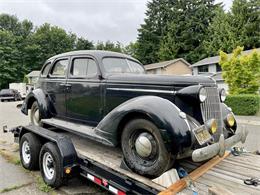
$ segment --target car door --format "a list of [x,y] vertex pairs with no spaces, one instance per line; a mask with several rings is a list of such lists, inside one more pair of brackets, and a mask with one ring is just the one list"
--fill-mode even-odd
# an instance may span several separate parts
[[67,110],[67,117],[71,119],[83,122],[92,125],[96,125],[101,118],[102,114],[102,101],[101,86],[101,82],[99,76],[100,71],[95,59],[90,56],[75,56],[71,58],[71,63],[70,70],[68,76],[67,85],[71,85],[70,91],[67,92],[66,100]]
[[65,98],[67,86],[66,85],[66,79],[68,66],[69,62],[69,58],[67,57],[63,57],[65,58],[59,58],[54,61],[52,66],[48,74],[41,82],[41,87],[49,97],[50,98],[53,105],[56,116],[62,118],[66,116],[66,109]]

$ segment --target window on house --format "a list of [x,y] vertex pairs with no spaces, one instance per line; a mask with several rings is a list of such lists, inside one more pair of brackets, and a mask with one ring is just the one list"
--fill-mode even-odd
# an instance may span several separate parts
[[208,65],[202,65],[204,66],[199,66],[198,69],[199,74],[200,73],[204,73],[209,72],[209,68]]
[[216,66],[216,70],[217,72],[221,72],[222,70],[221,66],[217,63]]

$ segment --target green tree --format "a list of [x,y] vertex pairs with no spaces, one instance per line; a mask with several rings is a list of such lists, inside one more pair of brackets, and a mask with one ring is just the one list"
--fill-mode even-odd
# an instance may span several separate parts
[[174,16],[168,24],[167,32],[163,38],[160,43],[159,56],[160,60],[169,60],[177,57],[181,57],[192,63],[195,62],[203,57],[203,51],[202,42],[206,39],[207,31],[209,25],[214,17],[216,8],[220,9],[218,4],[214,4],[214,0],[187,0],[183,1],[176,1],[172,10],[174,10]]
[[123,53],[124,53],[131,56],[135,58],[138,58],[138,56],[136,55],[138,47],[138,43],[136,42],[130,42],[128,45],[123,48]]
[[94,46],[92,42],[87,40],[88,39],[85,39],[82,37],[78,38],[77,38],[76,44],[75,46],[75,50],[89,50],[94,49]]
[[205,56],[203,57],[213,56],[218,54],[220,50],[230,53],[231,53],[233,49],[237,47],[240,43],[235,36],[234,29],[234,28],[231,24],[231,14],[229,13],[225,13],[223,9],[222,8],[216,10],[216,15],[208,29],[207,36],[203,42],[203,47]]
[[95,49],[100,50],[105,50],[109,51],[120,52],[122,53],[123,49],[123,47],[121,43],[119,42],[114,43],[110,41],[106,41],[105,43],[103,42],[98,42],[95,47]]
[[260,1],[258,0],[234,0],[231,9],[231,20],[232,18],[231,24],[234,28],[234,35],[239,41],[241,45],[244,45],[244,50],[260,47]]
[[18,52],[15,46],[15,37],[11,32],[4,30],[0,30],[0,77],[0,88],[3,88],[8,87],[8,83],[15,79],[17,77],[17,73],[19,70],[17,58],[17,52]]
[[160,41],[167,31],[167,23],[172,19],[175,10],[173,10],[174,6],[173,5],[178,1],[164,0],[153,0],[147,3],[146,19],[145,17],[144,21],[144,24],[141,25],[140,29],[138,29],[138,37],[137,44],[138,46],[136,50],[136,56],[142,63],[147,64],[151,63],[156,62],[159,60],[158,53],[160,45]]
[[242,55],[243,47],[237,47],[233,52],[231,56],[222,51],[220,53],[220,64],[223,70],[222,74],[225,81],[228,84],[229,88],[229,93],[234,95],[241,94],[255,94],[259,90],[260,84],[260,53],[255,51],[250,54],[246,55]]
[[27,47],[27,49],[36,54],[37,52],[37,56],[35,56],[35,60],[34,61],[35,65],[32,65],[34,68],[39,69],[41,68],[45,60],[55,55],[73,50],[75,47],[76,35],[71,33],[68,34],[65,30],[56,26],[52,26],[46,23],[39,27],[38,27],[32,37],[32,43],[28,49]]

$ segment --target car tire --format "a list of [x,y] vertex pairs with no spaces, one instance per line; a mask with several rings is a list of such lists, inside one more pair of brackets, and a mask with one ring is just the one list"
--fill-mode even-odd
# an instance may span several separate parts
[[173,164],[175,157],[169,154],[166,149],[160,133],[158,128],[150,121],[145,119],[134,119],[127,123],[123,130],[121,137],[121,145],[125,161],[128,167],[135,172],[139,174],[150,178],[154,178],[159,176],[169,169]]
[[20,145],[19,150],[21,162],[22,166],[26,169],[31,170],[35,170],[39,169],[39,155],[41,147],[41,142],[36,135],[35,135],[31,133],[27,133],[22,136],[22,137],[19,144]]
[[30,120],[32,124],[38,126],[42,126],[41,118],[41,114],[39,108],[38,102],[36,101],[32,104],[30,114]]
[[63,175],[62,170],[63,172],[61,156],[59,150],[55,144],[50,142],[49,142],[45,144],[44,144],[40,152],[40,169],[42,177],[45,183],[50,186],[56,188],[60,187],[63,183],[64,179],[63,180]]

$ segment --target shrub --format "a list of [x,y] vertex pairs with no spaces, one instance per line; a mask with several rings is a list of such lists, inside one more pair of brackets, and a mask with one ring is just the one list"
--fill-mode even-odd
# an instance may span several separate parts
[[229,107],[231,107],[234,113],[234,114],[241,115],[254,115],[259,111],[260,105],[260,97],[259,95],[245,94],[241,95],[231,95],[227,96],[227,98],[225,102]]

